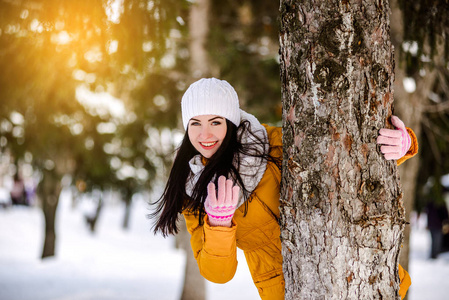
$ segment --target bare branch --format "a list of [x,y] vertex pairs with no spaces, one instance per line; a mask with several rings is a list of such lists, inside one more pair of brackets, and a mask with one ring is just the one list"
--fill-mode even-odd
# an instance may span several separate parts
[[423,126],[424,131],[426,134],[428,138],[431,150],[433,154],[433,155],[438,163],[441,163],[441,156],[437,146],[435,137],[433,129],[434,126],[431,126],[430,121],[424,116],[423,115],[422,122],[425,126]]
[[438,88],[444,93],[442,94],[446,97],[442,97],[447,101],[443,101],[437,104],[429,105],[423,105],[423,110],[424,112],[433,113],[438,113],[442,112],[449,111],[449,86],[447,78],[448,78],[447,70],[443,67],[440,66],[436,68],[437,72],[438,80]]
[[448,142],[449,142],[449,134],[445,132],[442,131],[440,127],[434,124],[425,116],[423,116],[422,123],[427,127],[434,133],[442,138]]
[[449,101],[448,101],[441,102],[443,103],[432,105],[427,105],[423,106],[423,110],[424,112],[433,113],[437,113],[442,112],[449,111]]

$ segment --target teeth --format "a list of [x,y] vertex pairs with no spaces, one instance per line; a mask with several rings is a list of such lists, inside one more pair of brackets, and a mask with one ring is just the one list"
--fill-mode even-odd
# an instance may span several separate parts
[[217,142],[212,142],[210,143],[200,143],[203,145],[207,147],[209,147],[215,144]]

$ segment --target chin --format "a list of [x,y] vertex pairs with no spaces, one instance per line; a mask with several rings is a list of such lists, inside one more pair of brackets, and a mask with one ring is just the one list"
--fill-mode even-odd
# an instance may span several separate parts
[[215,153],[211,153],[213,154],[209,153],[203,153],[205,154],[201,153],[202,156],[208,159],[212,157]]

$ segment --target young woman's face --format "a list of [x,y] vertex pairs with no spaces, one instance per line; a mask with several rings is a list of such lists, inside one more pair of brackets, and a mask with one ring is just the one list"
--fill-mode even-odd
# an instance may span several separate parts
[[188,133],[189,139],[192,144],[199,153],[206,158],[210,158],[214,154],[215,154],[221,145],[226,135],[227,129],[226,119],[222,117],[215,115],[201,115],[190,119],[188,125]]

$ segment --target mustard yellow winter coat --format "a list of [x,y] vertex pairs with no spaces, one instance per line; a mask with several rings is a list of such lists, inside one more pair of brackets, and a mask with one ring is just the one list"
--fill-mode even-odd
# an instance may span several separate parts
[[[243,250],[255,285],[258,289],[261,299],[268,300],[279,300],[284,299],[284,280],[283,276],[280,231],[280,227],[272,213],[279,217],[279,190],[281,175],[280,171],[274,164],[269,162],[266,170],[256,189],[251,196],[252,200],[248,204],[247,214],[244,218],[244,204],[237,209],[233,218],[233,224],[230,228],[226,227],[211,227],[205,215],[204,225],[200,226],[197,217],[187,211],[183,212],[188,230],[191,235],[191,243],[194,256],[197,261],[201,275],[208,280],[217,283],[225,283],[232,279],[236,271],[237,265],[236,246]],[[281,128],[271,127],[263,125],[266,127],[270,143],[272,156],[282,158],[282,135]],[[411,283],[408,273],[399,264],[399,274],[401,282],[400,293],[402,299]],[[397,162],[399,164],[416,154],[417,150],[416,138],[413,132],[409,130],[412,140],[412,147],[405,157]]]

